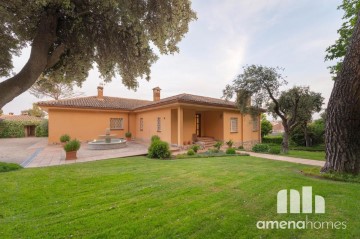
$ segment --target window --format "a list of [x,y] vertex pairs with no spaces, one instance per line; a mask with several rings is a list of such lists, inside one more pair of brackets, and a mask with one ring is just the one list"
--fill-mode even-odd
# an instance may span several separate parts
[[230,118],[230,132],[234,133],[238,132],[238,118]]
[[123,118],[110,118],[110,129],[115,130],[124,129],[123,122]]
[[160,132],[161,130],[161,119],[159,116],[157,119],[157,132]]
[[253,117],[252,121],[254,122],[252,122],[253,126],[253,131],[258,131],[259,129],[259,117],[255,116],[257,117]]
[[140,131],[143,131],[143,126],[144,126],[143,122],[143,118],[140,118]]

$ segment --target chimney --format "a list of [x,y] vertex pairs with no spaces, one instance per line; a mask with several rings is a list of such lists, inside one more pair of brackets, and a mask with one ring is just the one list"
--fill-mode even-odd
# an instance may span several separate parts
[[97,99],[99,100],[103,100],[104,99],[103,94],[103,85],[102,87],[101,85],[97,87],[98,92]]
[[12,112],[10,112],[9,115],[11,115],[11,116],[15,114]]
[[155,87],[154,89],[153,87],[153,101],[160,101],[160,93],[161,89],[159,87]]

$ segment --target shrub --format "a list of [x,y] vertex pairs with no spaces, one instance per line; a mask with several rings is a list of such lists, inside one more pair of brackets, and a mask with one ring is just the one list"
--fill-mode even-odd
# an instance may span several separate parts
[[171,153],[169,149],[169,144],[166,142],[159,140],[154,140],[151,144],[148,150],[148,157],[151,158],[157,158],[162,159],[169,158],[171,155]]
[[191,148],[196,154],[200,148],[200,146],[195,144],[196,145],[192,145]]
[[272,147],[269,149],[269,153],[272,154],[280,154],[281,151],[280,148],[276,148]]
[[223,142],[219,141],[217,141],[213,146],[219,151],[221,147],[223,144]]
[[278,136],[266,137],[266,136],[262,139],[262,143],[269,144],[281,144],[283,140],[283,137],[282,136]]
[[0,138],[14,138],[25,137],[25,132],[24,127],[28,125],[39,125],[39,122],[27,121],[11,121],[4,120],[0,121]]
[[60,142],[65,143],[65,142],[69,142],[71,138],[70,137],[68,134],[63,134],[65,135],[61,135],[60,138]]
[[157,140],[160,140],[160,137],[157,135],[153,135],[151,138],[151,143],[152,143]]
[[233,148],[229,148],[226,150],[226,154],[236,154],[236,150]]
[[14,163],[10,163],[0,162],[0,172],[5,172],[17,170],[23,168],[19,165]]
[[257,144],[253,146],[252,151],[255,152],[269,152],[269,145],[265,144]]
[[226,144],[229,148],[233,148],[232,147],[234,143],[232,140],[230,140],[226,142]]
[[78,151],[81,145],[79,140],[75,139],[70,141],[65,144],[64,149],[66,152],[77,151]]
[[195,155],[195,153],[193,149],[189,149],[187,152],[187,155],[191,156],[189,155]]
[[242,145],[238,147],[239,150],[243,150],[244,148]]
[[35,131],[36,138],[37,137],[48,137],[48,121],[49,120],[45,119],[39,124],[41,125],[36,126]]
[[132,137],[132,133],[130,132],[126,132],[125,135],[126,138],[131,138]]

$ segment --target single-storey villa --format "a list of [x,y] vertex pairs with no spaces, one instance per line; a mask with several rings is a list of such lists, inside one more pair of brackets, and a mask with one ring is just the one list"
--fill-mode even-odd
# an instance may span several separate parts
[[111,133],[120,138],[124,137],[126,132],[131,132],[134,139],[145,141],[150,141],[151,135],[158,135],[163,140],[173,145],[182,146],[201,139],[211,139],[224,141],[233,140],[236,146],[242,145],[247,147],[260,142],[260,118],[241,114],[237,108],[234,102],[209,97],[187,94],[181,94],[161,99],[160,94],[161,89],[157,87],[153,89],[153,101],[103,96],[103,87],[99,86],[97,96],[38,102],[38,104],[42,109],[48,112],[49,122],[49,143],[58,143],[60,135],[67,134],[82,141],[91,141],[104,134],[106,128],[110,128]]

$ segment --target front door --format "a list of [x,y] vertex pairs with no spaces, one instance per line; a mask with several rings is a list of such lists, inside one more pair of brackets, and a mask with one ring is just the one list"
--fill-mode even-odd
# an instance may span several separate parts
[[201,137],[201,114],[196,114],[196,133],[197,137]]

